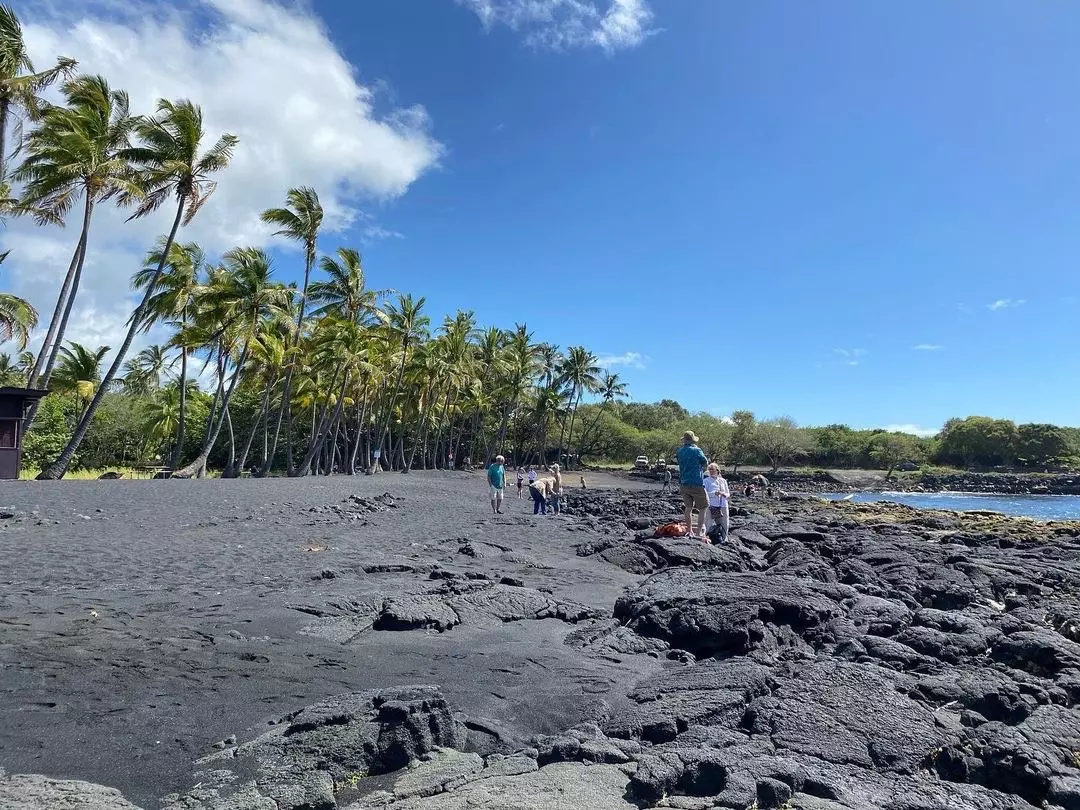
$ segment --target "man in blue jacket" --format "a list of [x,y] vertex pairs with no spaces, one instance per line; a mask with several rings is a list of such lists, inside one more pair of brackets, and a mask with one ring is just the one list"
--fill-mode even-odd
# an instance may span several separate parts
[[[703,483],[704,473],[709,461],[697,444],[698,438],[692,431],[685,431],[683,438],[683,444],[676,453],[680,474],[680,491],[684,506],[684,518],[689,536],[695,539],[705,539],[705,517],[708,506],[708,497]],[[699,518],[698,533],[694,532],[693,513],[696,508]]]

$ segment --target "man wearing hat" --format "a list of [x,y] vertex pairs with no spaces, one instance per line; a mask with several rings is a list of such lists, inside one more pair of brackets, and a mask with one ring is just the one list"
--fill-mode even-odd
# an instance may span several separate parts
[[[708,498],[703,482],[704,472],[708,463],[707,457],[697,445],[698,438],[694,432],[687,430],[683,436],[683,445],[676,453],[680,474],[680,490],[684,506],[684,518],[689,536],[696,539],[705,539],[704,529],[705,517],[708,507]],[[693,512],[696,508],[699,518],[698,532],[694,533]]]

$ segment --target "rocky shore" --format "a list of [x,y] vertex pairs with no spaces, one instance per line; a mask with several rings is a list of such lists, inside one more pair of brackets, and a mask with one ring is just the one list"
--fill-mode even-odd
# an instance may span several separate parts
[[1080,495],[1080,474],[1060,473],[1055,474],[1033,473],[973,473],[969,472],[939,473],[926,472],[921,474],[899,478],[894,489],[917,492],[933,492],[948,491],[1015,495],[1034,494],[1065,495]]
[[504,517],[487,514],[479,476],[433,474],[312,483],[261,481],[123,484],[130,502],[104,499],[106,482],[65,489],[63,506],[39,504],[44,488],[4,489],[0,553],[13,564],[0,577],[0,765],[15,775],[0,776],[0,807],[194,810],[257,809],[521,810],[683,808],[826,810],[1068,810],[1080,804],[1080,525],[798,498],[736,502],[728,545],[653,538],[653,527],[675,516],[678,503],[653,489],[571,490],[565,516],[534,518],[524,502],[510,501]]

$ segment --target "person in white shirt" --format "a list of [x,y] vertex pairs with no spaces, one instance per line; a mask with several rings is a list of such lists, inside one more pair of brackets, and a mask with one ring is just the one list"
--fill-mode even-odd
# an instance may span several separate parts
[[730,493],[728,483],[721,475],[719,466],[715,463],[710,463],[707,468],[707,474],[704,479],[704,485],[708,499],[709,507],[708,511],[711,522],[720,528],[719,538],[722,543],[728,539],[729,525],[729,505]]

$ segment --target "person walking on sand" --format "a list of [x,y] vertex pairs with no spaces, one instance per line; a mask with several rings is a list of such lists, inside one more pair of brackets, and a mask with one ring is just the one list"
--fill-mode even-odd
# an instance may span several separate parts
[[662,490],[662,494],[667,494],[671,486],[672,478],[670,470],[665,467],[662,478],[663,482]]
[[[676,453],[680,474],[680,491],[683,501],[685,522],[689,536],[695,539],[704,539],[704,526],[708,500],[703,481],[708,459],[697,445],[698,438],[694,432],[687,430],[683,436],[683,444]],[[698,533],[694,533],[693,514],[696,508],[699,516]]]
[[488,468],[487,473],[487,477],[490,489],[490,499],[492,508],[494,514],[503,514],[501,512],[504,496],[505,470],[505,460],[503,455],[497,455],[494,461]]
[[517,495],[518,499],[524,499],[524,486],[525,474],[522,467],[518,467],[516,473],[516,481]]
[[534,515],[539,514],[547,515],[547,507],[548,501],[552,494],[552,490],[554,479],[547,477],[542,477],[530,482],[529,487],[530,495],[532,496],[534,507]]
[[719,466],[715,463],[710,463],[707,468],[707,474],[703,481],[709,504],[709,515],[713,523],[719,529],[718,538],[720,542],[724,542],[728,539],[729,527],[729,507],[730,491],[727,481],[723,477]]

